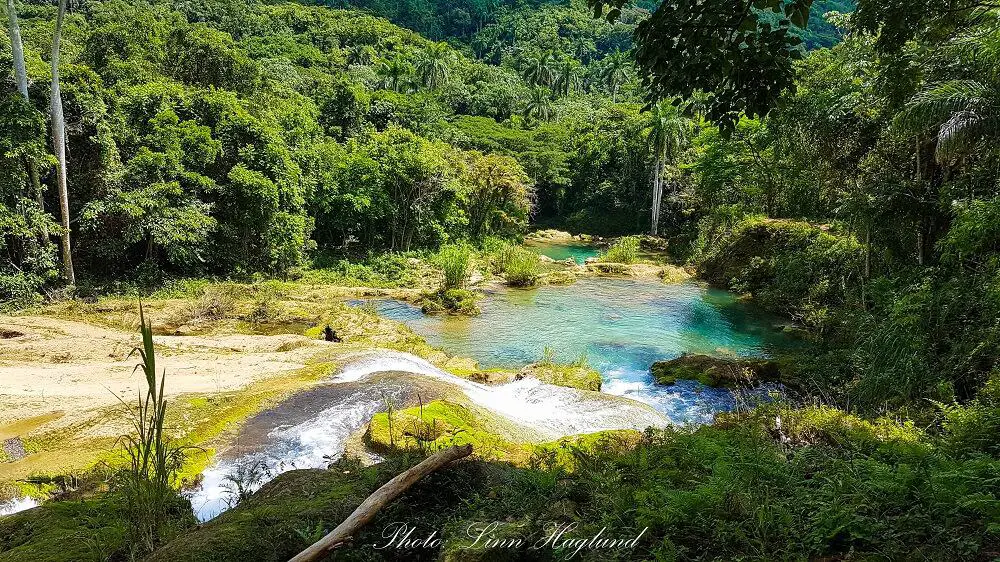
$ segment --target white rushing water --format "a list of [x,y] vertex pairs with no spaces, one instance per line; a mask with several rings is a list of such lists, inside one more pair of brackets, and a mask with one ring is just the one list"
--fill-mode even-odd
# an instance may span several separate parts
[[[394,371],[417,374],[448,383],[464,393],[472,403],[493,413],[510,423],[526,437],[540,441],[610,429],[644,429],[650,426],[664,426],[671,423],[665,416],[643,403],[610,395],[545,384],[533,379],[525,379],[498,386],[487,386],[452,375],[413,355],[394,351],[381,350],[357,354],[331,379],[330,384],[357,382],[376,374]],[[209,520],[229,508],[238,494],[237,480],[245,490],[254,491],[284,471],[305,468],[324,468],[343,454],[348,437],[364,426],[384,405],[384,396],[373,387],[369,390],[362,390],[340,397],[316,415],[301,423],[274,428],[267,436],[266,443],[260,450],[233,459],[220,461],[204,471],[202,485],[190,494],[195,515],[201,521]]]
[[14,514],[32,508],[37,507],[39,504],[34,498],[28,497],[18,498],[5,502],[0,502],[0,517]]
[[609,395],[542,383],[536,379],[528,378],[497,386],[490,386],[470,381],[439,369],[423,359],[407,353],[386,350],[361,354],[332,379],[336,381],[357,381],[376,373],[390,371],[402,371],[426,375],[451,384],[461,389],[472,402],[493,412],[514,423],[534,431],[543,439],[553,439],[569,435],[613,429],[644,429],[650,426],[666,426],[671,421],[646,404]]
[[238,481],[249,492],[255,491],[265,483],[282,473],[293,469],[324,468],[343,454],[348,437],[366,424],[383,405],[382,398],[369,392],[357,392],[349,395],[303,423],[275,428],[267,437],[268,444],[262,450],[233,459],[218,462],[204,471],[201,486],[189,495],[195,515],[201,521],[209,520],[229,508],[238,497]]

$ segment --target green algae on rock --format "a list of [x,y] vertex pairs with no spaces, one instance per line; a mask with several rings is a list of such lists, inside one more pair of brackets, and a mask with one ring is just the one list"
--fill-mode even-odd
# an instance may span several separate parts
[[780,379],[778,364],[773,360],[752,358],[727,358],[696,354],[684,354],[671,360],[655,362],[650,369],[657,383],[663,385],[671,385],[680,380],[696,380],[707,386],[713,387],[776,381]]

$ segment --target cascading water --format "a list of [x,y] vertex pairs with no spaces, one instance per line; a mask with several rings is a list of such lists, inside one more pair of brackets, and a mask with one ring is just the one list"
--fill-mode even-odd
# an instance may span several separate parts
[[603,375],[603,392],[647,403],[676,424],[709,423],[717,412],[731,410],[737,402],[730,390],[705,387],[694,381],[681,381],[671,386],[657,385],[649,372],[652,363],[690,353],[761,356],[790,342],[775,326],[778,319],[768,317],[738,302],[733,295],[692,282],[672,284],[639,280],[590,278],[565,286],[553,286],[530,290],[497,290],[480,303],[481,314],[471,318],[446,315],[426,315],[409,303],[392,300],[374,301],[380,315],[405,323],[433,345],[455,355],[476,359],[484,367],[517,369],[550,353],[558,362],[570,362],[583,358]]
[[[731,409],[736,402],[729,390],[708,388],[689,380],[665,388],[654,384],[649,373],[649,364],[687,352],[764,355],[775,336],[774,327],[737,304],[731,295],[690,283],[674,285],[621,280],[585,279],[567,287],[551,287],[533,291],[501,291],[486,299],[481,317],[427,317],[410,304],[387,300],[376,302],[381,314],[407,323],[436,346],[456,355],[473,357],[486,366],[518,367],[541,357],[543,346],[552,346],[556,360],[570,361],[583,355],[604,377],[603,392],[598,393],[545,384],[529,378],[491,387],[452,375],[413,355],[389,350],[366,351],[347,358],[341,369],[322,385],[299,394],[272,412],[256,417],[243,432],[258,436],[257,443],[236,447],[204,472],[202,486],[190,495],[198,519],[208,520],[228,508],[240,481],[243,491],[253,491],[282,472],[296,468],[323,468],[343,454],[349,437],[367,423],[389,400],[396,402],[407,393],[406,385],[371,378],[383,373],[406,373],[462,393],[470,404],[494,414],[518,440],[538,442],[609,429],[644,429],[648,427],[710,422],[715,413]],[[264,417],[263,428],[253,426],[256,419]]]
[[[479,384],[450,374],[411,354],[385,350],[377,350],[352,356],[327,385],[303,394],[359,382],[379,373],[400,372],[416,374],[435,379],[461,392],[474,404],[490,411],[510,423],[520,439],[527,441],[546,441],[565,436],[611,429],[641,429],[669,424],[666,418],[648,406],[629,400],[540,383],[536,380],[526,379],[495,387]],[[294,469],[325,467],[343,454],[348,438],[367,423],[389,401],[397,401],[403,393],[404,387],[380,382],[324,401],[328,406],[298,423],[276,426],[268,432],[263,442],[251,447],[249,451],[222,459],[203,472],[201,485],[189,494],[196,517],[203,522],[228,509],[238,496],[240,486],[245,491],[253,491],[283,472]]]
[[461,389],[472,402],[522,427],[526,434],[534,434],[536,441],[557,439],[564,436],[613,429],[642,429],[669,424],[669,420],[661,414],[641,403],[560,386],[550,385],[528,378],[497,386],[489,386],[458,377],[437,368],[421,358],[405,353],[389,351],[362,354],[332,380],[339,381],[354,381],[378,372],[397,371],[416,373],[436,378]]
[[208,520],[229,508],[237,498],[240,486],[250,493],[271,479],[288,470],[325,467],[343,454],[348,437],[366,424],[383,405],[387,395],[383,392],[359,391],[348,394],[311,418],[297,424],[277,427],[270,431],[259,449],[231,458],[219,461],[203,472],[201,486],[189,495],[196,517],[201,521]]
[[36,500],[30,497],[24,497],[22,498],[17,498],[4,502],[0,502],[0,517],[10,515],[33,508],[38,506],[39,504]]

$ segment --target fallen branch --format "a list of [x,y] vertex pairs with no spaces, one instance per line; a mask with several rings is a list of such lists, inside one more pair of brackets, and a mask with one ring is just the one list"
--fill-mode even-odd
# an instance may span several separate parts
[[315,543],[292,558],[289,562],[314,562],[322,559],[332,550],[347,540],[376,516],[378,511],[401,495],[409,488],[425,476],[453,461],[469,456],[473,449],[472,445],[451,447],[437,452],[413,467],[401,473],[374,492],[345,520],[331,532]]

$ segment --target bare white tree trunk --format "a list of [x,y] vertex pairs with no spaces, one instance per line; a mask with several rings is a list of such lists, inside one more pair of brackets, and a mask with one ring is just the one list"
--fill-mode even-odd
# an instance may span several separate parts
[[[8,19],[8,29],[11,40],[14,73],[18,91],[25,99],[30,101],[23,46],[14,0],[6,0],[6,8]],[[41,185],[35,163],[30,157],[25,157],[25,164],[32,188],[40,208],[44,211],[44,200]],[[48,240],[48,234],[47,227],[43,227],[43,231],[40,237],[43,243]]]
[[345,520],[332,531],[318,541],[289,560],[289,562],[316,562],[328,558],[332,550],[342,545],[351,538],[377,515],[380,510],[400,496],[421,479],[453,461],[469,456],[473,450],[472,444],[461,446],[454,446],[437,452],[413,467],[399,474],[372,494]]
[[13,0],[6,0],[6,4],[8,19],[8,29],[11,40],[14,70],[18,90],[27,100],[28,96],[28,88],[23,47],[16,11]]
[[655,236],[657,234],[658,216],[658,209],[659,205],[658,198],[658,194],[660,190],[660,164],[658,158],[654,165],[654,173],[652,191],[651,219],[650,234]]
[[59,64],[60,46],[62,27],[67,7],[67,0],[59,0],[59,6],[53,42],[51,62],[52,72],[51,95],[51,117],[52,123],[53,145],[57,160],[57,176],[63,232],[61,236],[61,251],[63,263],[64,276],[68,284],[75,285],[75,275],[72,261],[67,176],[66,139],[65,122],[59,82]]

